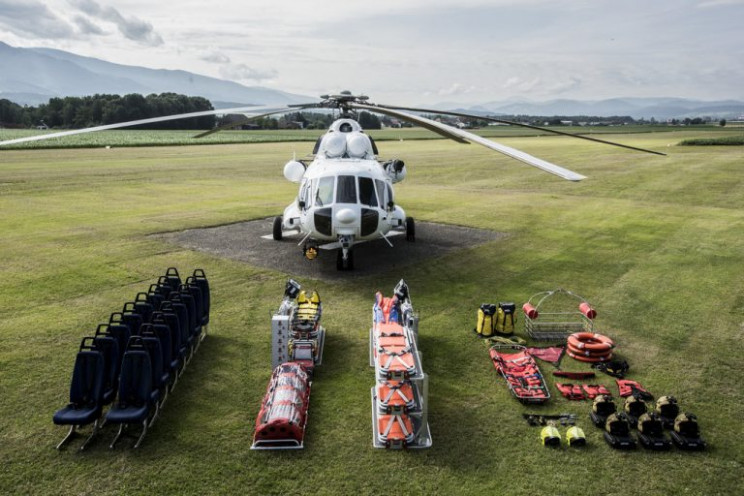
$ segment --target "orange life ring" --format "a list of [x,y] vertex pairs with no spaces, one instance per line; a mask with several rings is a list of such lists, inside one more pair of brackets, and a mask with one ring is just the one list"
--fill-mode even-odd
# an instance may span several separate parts
[[567,354],[572,358],[579,361],[584,362],[592,363],[608,361],[612,356],[611,352],[608,356],[593,357],[589,357],[581,355],[578,355],[570,351],[567,351]]
[[567,339],[568,344],[578,350],[585,350],[601,352],[610,350],[615,347],[613,340],[606,336],[597,333],[583,332],[580,332],[569,335]]
[[603,350],[599,351],[595,350],[585,350],[579,349],[569,344],[568,350],[577,355],[589,357],[602,357],[607,356],[612,354],[612,349]]

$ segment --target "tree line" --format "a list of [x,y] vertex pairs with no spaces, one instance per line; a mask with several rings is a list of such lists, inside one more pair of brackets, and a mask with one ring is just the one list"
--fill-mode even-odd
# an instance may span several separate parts
[[[22,106],[5,99],[0,99],[0,126],[9,127],[25,127],[82,128],[174,114],[213,110],[211,102],[203,97],[194,97],[173,93],[149,94],[151,95],[129,94],[125,95],[97,94],[92,96],[55,98],[50,99],[48,103],[37,106]],[[148,129],[209,129],[215,126],[215,115],[195,118],[137,126]]]

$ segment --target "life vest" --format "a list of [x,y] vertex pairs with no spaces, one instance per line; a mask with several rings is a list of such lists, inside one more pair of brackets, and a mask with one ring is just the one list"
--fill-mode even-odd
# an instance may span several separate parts
[[477,320],[476,327],[474,330],[480,337],[489,337],[493,335],[495,330],[494,319],[497,309],[495,304],[484,303],[479,308],[477,312]]
[[581,386],[577,384],[576,385],[568,383],[568,384],[555,383],[556,388],[559,390],[564,397],[570,400],[582,400],[587,399],[583,391]]
[[597,384],[585,384],[581,387],[586,394],[589,399],[595,399],[599,395],[606,395],[611,396],[610,392],[605,386]]
[[646,400],[653,400],[653,396],[639,383],[635,381],[622,379],[615,379],[619,389],[619,393],[621,397],[628,397],[632,395],[640,398]]
[[495,329],[498,332],[502,334],[509,335],[513,334],[514,330],[516,305],[512,302],[500,302],[498,306]]

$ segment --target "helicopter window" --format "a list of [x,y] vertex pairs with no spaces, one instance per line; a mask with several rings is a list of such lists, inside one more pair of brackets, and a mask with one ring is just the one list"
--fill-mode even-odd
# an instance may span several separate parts
[[333,200],[334,186],[334,177],[324,177],[320,179],[318,183],[318,187],[314,202],[316,206],[321,206],[331,204]]
[[385,182],[382,180],[376,179],[375,182],[377,193],[380,203],[383,207],[387,204],[387,201],[385,195],[386,191],[385,186]]
[[309,182],[307,193],[308,200],[307,205],[308,208],[312,206],[312,200],[313,200],[317,185],[317,179],[314,179]]
[[338,178],[338,186],[336,198],[336,203],[357,203],[356,183],[355,176],[340,175]]
[[375,187],[373,179],[365,177],[359,177],[359,195],[361,204],[370,206],[375,207],[378,205],[377,197],[375,191]]
[[393,190],[390,184],[386,184],[387,192],[387,199],[388,203],[390,203],[394,202]]

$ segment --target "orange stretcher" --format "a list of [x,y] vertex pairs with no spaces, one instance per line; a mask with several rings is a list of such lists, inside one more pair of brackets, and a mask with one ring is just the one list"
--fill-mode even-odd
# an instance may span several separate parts
[[495,367],[505,379],[510,390],[517,399],[524,403],[539,404],[544,403],[550,399],[550,394],[543,376],[537,364],[531,355],[525,351],[525,347],[517,345],[494,345],[489,352]]

